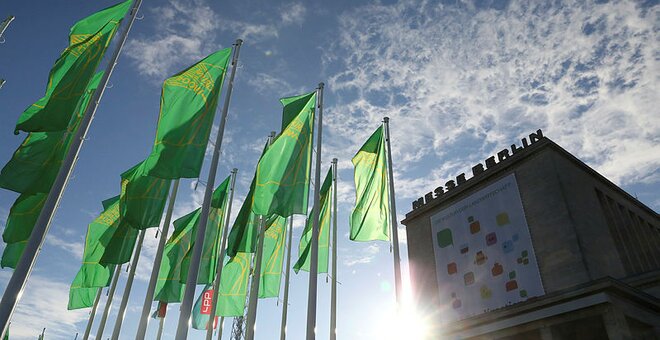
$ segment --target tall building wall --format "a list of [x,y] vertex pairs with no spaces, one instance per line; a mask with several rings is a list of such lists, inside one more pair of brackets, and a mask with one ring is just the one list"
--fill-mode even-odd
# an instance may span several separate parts
[[[516,152],[497,163],[487,161],[488,169],[467,180],[456,178],[460,184],[442,195],[427,194],[425,198],[415,201],[416,208],[407,214],[405,219],[412,286],[418,308],[428,315],[433,315],[442,300],[439,295],[438,271],[434,253],[434,238],[430,216],[510,174],[515,175],[544,290],[546,295],[562,291],[607,277],[623,279],[644,273],[660,270],[660,229],[658,214],[648,208],[550,140],[545,138]],[[658,279],[644,289],[650,293],[658,293]]]

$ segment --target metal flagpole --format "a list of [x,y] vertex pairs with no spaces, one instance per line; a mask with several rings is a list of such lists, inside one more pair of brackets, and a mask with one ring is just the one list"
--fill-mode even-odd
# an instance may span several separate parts
[[[258,294],[260,282],[260,275],[263,256],[263,247],[265,239],[266,219],[260,215],[259,219],[257,239],[258,241],[255,257],[251,283],[250,287],[248,304],[246,338],[248,340],[253,340],[255,335],[256,327],[256,316],[258,304]],[[269,134],[268,145],[271,145],[277,132],[273,131]]]
[[283,308],[282,315],[280,336],[280,340],[285,340],[286,336],[287,317],[288,309],[289,286],[290,280],[290,267],[291,255],[292,241],[293,219],[293,215],[289,217],[289,227],[287,245],[287,253],[285,275],[285,280],[283,302]]
[[152,271],[145,298],[136,336],[136,340],[142,340],[145,338],[155,291],[155,287],[157,282],[163,254],[164,248],[167,238],[173,210],[175,203],[179,185],[179,179],[175,179],[173,185],[168,204],[168,208],[165,216],[156,254],[153,265]]
[[336,315],[337,293],[337,164],[338,158],[333,158],[332,162],[333,184],[333,193],[332,191],[333,203],[332,213],[333,219],[332,244],[332,273],[331,296],[331,309],[330,332],[330,340],[336,340],[336,328],[337,322]]
[[224,316],[221,316],[219,321],[218,326],[217,339],[220,340],[222,337],[224,322]]
[[258,243],[255,256],[255,261],[249,295],[249,300],[247,318],[246,340],[253,340],[255,335],[256,327],[256,315],[258,303],[258,293],[260,281],[260,274],[263,255],[263,247],[265,239],[264,235],[265,233],[265,220],[263,216],[259,216],[259,222]]
[[392,237],[394,264],[395,288],[397,307],[398,309],[401,305],[401,300],[402,280],[400,260],[397,219],[396,213],[395,196],[393,172],[389,127],[389,117],[384,117],[384,135],[386,143],[388,164],[388,176],[390,201]]
[[91,330],[96,312],[100,298],[102,294],[102,288],[98,288],[97,294],[91,311],[90,314],[86,328],[84,333],[83,340],[87,340],[91,331]]
[[104,311],[98,330],[97,329],[95,340],[102,340],[103,333],[112,304],[113,297],[115,292],[121,270],[122,265],[117,265],[119,266],[115,266],[115,271],[113,279],[108,292],[108,297],[105,306]]
[[309,280],[308,302],[307,311],[307,319],[306,340],[315,340],[316,324],[317,288],[318,264],[318,240],[319,230],[320,200],[320,185],[322,133],[323,92],[324,87],[324,83],[320,83],[318,89],[318,120],[317,145],[314,190],[313,217],[313,224],[311,240],[311,250]]
[[160,340],[161,339],[164,327],[164,323],[165,317],[161,317],[163,318],[160,318],[158,331],[157,332],[156,340]]
[[96,90],[91,98],[89,107],[85,110],[79,127],[71,141],[69,149],[49,193],[25,247],[24,251],[8,283],[0,304],[0,338],[4,337],[9,322],[26,284],[43,243],[53,217],[76,161],[82,144],[85,139],[95,112],[115,66],[122,48],[141,4],[142,0],[135,0],[133,8],[126,18],[128,22],[125,30],[120,37],[119,41],[100,82],[100,86]]
[[[211,324],[213,324],[215,317],[219,293],[220,281],[224,263],[226,245],[229,226],[232,203],[236,176],[238,169],[234,168],[231,172],[230,189],[230,193],[228,200],[227,208],[225,214],[225,218],[221,243],[218,259],[219,260],[216,271],[216,274],[213,287],[213,294],[210,312],[211,318]],[[213,334],[213,326],[207,327],[206,340],[212,340]]]
[[114,327],[111,339],[115,340],[119,339],[120,332],[131,291],[134,278],[135,274],[138,264],[142,246],[144,239],[146,230],[142,229],[140,233],[137,244],[135,248],[133,257],[132,261],[130,265],[130,270],[123,293],[122,299]]
[[192,255],[186,283],[184,295],[180,308],[180,313],[176,335],[176,339],[183,340],[187,338],[189,323],[195,292],[205,234],[209,215],[211,199],[216,174],[225,127],[228,109],[231,97],[240,49],[242,43],[242,39],[237,39],[234,45],[234,51],[232,61],[232,68],[229,81],[227,87],[218,133],[216,138],[212,161],[210,166],[204,198],[200,216],[196,238],[192,251]]
[[4,38],[3,37],[4,33],[11,23],[15,18],[13,15],[9,15],[1,24],[0,22],[0,39]]

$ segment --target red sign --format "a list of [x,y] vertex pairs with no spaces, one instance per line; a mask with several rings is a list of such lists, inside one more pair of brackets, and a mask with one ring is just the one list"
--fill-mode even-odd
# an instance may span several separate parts
[[201,314],[209,315],[211,312],[211,308],[213,296],[213,291],[212,289],[210,290],[206,290],[203,294],[202,299],[202,303],[200,311]]

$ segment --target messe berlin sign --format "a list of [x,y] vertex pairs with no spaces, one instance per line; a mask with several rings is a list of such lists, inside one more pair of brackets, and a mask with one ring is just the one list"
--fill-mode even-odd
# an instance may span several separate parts
[[525,300],[530,297],[543,295],[544,291],[527,223],[525,217],[516,181],[515,175],[511,174],[446,208],[431,217],[431,225],[441,306],[444,320],[451,321],[486,312]]

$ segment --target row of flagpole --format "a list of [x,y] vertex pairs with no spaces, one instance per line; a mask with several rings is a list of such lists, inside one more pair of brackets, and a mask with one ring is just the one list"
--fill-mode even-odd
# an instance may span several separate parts
[[[141,4],[141,0],[135,0],[131,11],[127,14],[128,22],[111,57],[98,89],[94,93],[90,106],[85,110],[80,127],[77,132],[30,237],[25,250],[9,282],[0,304],[0,326],[4,335],[14,310],[21,296],[49,228],[50,223],[74,166],[79,152],[99,103]],[[185,339],[187,335],[207,222],[209,217],[211,198],[218,165],[227,115],[242,41],[238,39],[234,45],[229,82],[227,88],[206,186],[197,235],[192,251],[192,258],[183,299],[181,303],[176,339]],[[320,83],[317,89],[317,134],[312,216],[312,228],[306,332],[306,339],[315,339],[316,331],[319,220],[320,210],[319,202],[322,135],[323,99],[324,83]],[[137,332],[136,339],[145,338],[156,283],[179,183],[178,178],[172,185],[169,203],[162,230]],[[386,116],[384,120],[384,131],[387,151],[389,187],[391,215],[390,222],[393,245],[396,303],[401,304],[401,277],[393,177],[389,130],[389,120]],[[333,189],[332,275],[330,338],[336,339],[337,258],[337,159],[332,160]],[[259,224],[258,243],[248,309],[247,339],[253,340],[255,332],[260,270],[265,230],[265,218],[261,215]],[[144,235],[141,230],[129,274],[112,335],[113,340],[118,338],[126,309]],[[281,339],[285,339],[287,312],[293,220],[292,215],[289,220],[288,242],[281,335]],[[101,339],[122,265],[117,265],[108,294],[108,298],[96,338]],[[215,314],[223,263],[222,259],[217,266],[211,316]],[[224,259],[231,205],[231,197],[226,214],[220,254]],[[88,339],[101,295],[99,288],[83,339]],[[231,183],[231,194],[233,198],[236,169],[233,169]],[[207,329],[206,339],[212,339],[213,326]]]

